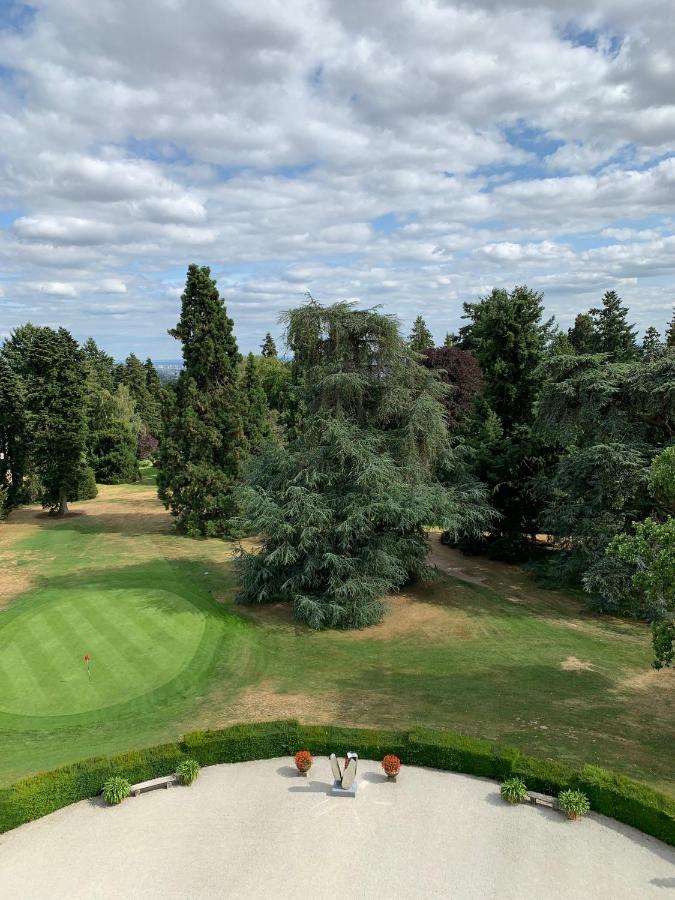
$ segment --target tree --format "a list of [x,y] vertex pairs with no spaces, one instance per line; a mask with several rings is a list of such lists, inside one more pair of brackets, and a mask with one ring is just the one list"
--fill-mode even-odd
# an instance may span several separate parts
[[673,314],[667,329],[666,334],[666,346],[669,348],[675,348],[675,308]]
[[261,346],[261,355],[264,357],[278,357],[276,345],[270,333],[268,331]]
[[255,358],[253,354],[249,353],[246,360],[243,377],[243,390],[245,407],[244,414],[244,429],[250,453],[259,452],[270,438],[271,427],[270,422],[270,412]]
[[89,458],[98,482],[106,484],[133,483],[140,479],[137,455],[137,442],[141,427],[140,419],[136,412],[134,403],[125,384],[119,384],[114,393],[103,390],[93,396],[91,403],[91,414],[89,433]]
[[[464,303],[465,315],[471,322],[461,330],[463,348],[473,353],[477,359],[484,378],[483,392],[477,403],[477,423],[467,438],[475,452],[476,461],[475,474],[490,488],[492,504],[500,515],[491,534],[480,538],[479,542],[462,542],[462,547],[475,551],[488,548],[492,556],[510,560],[526,559],[533,551],[543,499],[533,488],[535,479],[545,480],[557,458],[557,450],[533,433],[534,409],[542,384],[539,368],[545,357],[551,335],[552,321],[542,322],[543,307],[542,296],[523,285],[509,291],[496,288],[477,303]],[[480,426],[486,422],[491,423],[488,432]]]
[[42,485],[41,504],[60,517],[68,512],[67,502],[80,496],[85,485],[90,496],[92,489],[85,465],[87,431],[86,408],[87,367],[85,354],[67,330],[27,325],[15,331],[5,346],[7,358],[14,362],[15,371],[22,377],[25,387],[27,423],[30,436],[30,451],[38,471]]
[[456,346],[459,342],[458,336],[451,332],[447,332],[445,336],[443,346],[449,348]]
[[272,448],[255,459],[242,501],[245,523],[262,540],[260,554],[244,553],[239,563],[242,602],[286,601],[292,603],[296,618],[314,628],[367,626],[380,620],[384,611],[382,596],[409,580],[427,575],[425,528],[432,523],[451,530],[484,528],[488,515],[483,493],[474,486],[468,490],[441,482],[439,472],[450,482],[452,465],[442,403],[443,387],[431,371],[418,364],[416,355],[403,344],[395,319],[372,310],[356,310],[346,302],[324,307],[313,301],[286,314],[287,344],[293,351],[297,383],[306,412],[295,436],[286,449]]
[[161,405],[162,389],[156,370],[150,358],[144,363],[132,352],[117,370],[117,383],[125,384],[134,402],[142,423],[142,429],[157,437],[161,430]]
[[244,404],[239,375],[240,358],[232,324],[208,267],[194,265],[189,266],[183,295],[180,321],[170,334],[181,341],[184,366],[176,383],[174,393],[167,398],[164,429],[160,446],[158,484],[160,498],[176,518],[177,527],[192,536],[203,535],[212,536],[232,533],[234,516],[237,510],[233,492],[248,451],[243,422]]
[[604,293],[602,300],[602,307],[591,309],[590,313],[592,318],[596,340],[597,352],[608,353],[611,359],[618,361],[634,358],[637,353],[637,348],[635,336],[635,326],[627,323],[628,308],[621,305],[621,299],[615,291],[611,290]]
[[576,316],[574,326],[568,330],[568,339],[573,349],[577,354],[582,355],[597,352],[598,348],[597,338],[595,332],[593,319],[591,315],[587,313],[581,313]]
[[448,387],[443,400],[446,411],[446,420],[450,431],[455,431],[463,424],[474,407],[475,401],[483,386],[482,374],[475,358],[472,354],[454,345],[428,349],[425,354],[424,365],[438,373],[442,383]]
[[22,383],[4,356],[0,355],[0,487],[4,498],[3,507],[7,510],[19,502],[27,460],[27,441],[28,441],[24,391]]
[[661,341],[659,332],[654,326],[650,326],[645,332],[642,343],[642,352],[643,356],[650,357],[655,355],[661,352],[664,346]]
[[414,321],[408,341],[410,349],[417,353],[422,354],[427,350],[434,347],[434,342],[433,337],[422,316],[418,315]]
[[114,391],[114,384],[115,364],[112,356],[109,355],[99,348],[95,340],[91,336],[85,342],[82,348],[84,356],[91,374],[99,387],[110,392]]
[[532,421],[534,403],[541,385],[538,367],[543,358],[552,322],[542,323],[543,295],[523,286],[517,286],[510,292],[497,288],[477,303],[464,303],[464,319],[471,319],[470,324],[461,329],[463,348],[472,352],[477,359],[485,380],[485,397],[491,408],[498,416],[507,433],[513,425]]

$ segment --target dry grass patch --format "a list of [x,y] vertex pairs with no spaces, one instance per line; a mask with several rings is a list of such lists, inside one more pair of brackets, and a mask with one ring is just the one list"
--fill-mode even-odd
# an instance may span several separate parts
[[574,656],[569,656],[560,663],[560,668],[564,671],[593,671],[598,667],[587,661],[583,661]]

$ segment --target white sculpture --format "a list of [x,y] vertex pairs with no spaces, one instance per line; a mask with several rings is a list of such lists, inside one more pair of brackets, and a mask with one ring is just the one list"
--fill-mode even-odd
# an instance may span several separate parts
[[335,753],[332,753],[329,758],[334,779],[334,783],[331,792],[335,795],[344,795],[355,796],[356,792],[356,779],[358,756],[357,752],[349,751],[346,756],[344,771],[341,771],[339,763]]

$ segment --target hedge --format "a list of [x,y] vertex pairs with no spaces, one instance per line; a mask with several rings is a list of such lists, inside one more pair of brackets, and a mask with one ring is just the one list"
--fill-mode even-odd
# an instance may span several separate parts
[[314,755],[340,754],[354,749],[363,758],[380,759],[387,753],[394,753],[406,764],[412,764],[502,780],[513,775],[522,778],[529,789],[554,794],[568,788],[580,789],[589,797],[592,809],[642,831],[675,846],[675,800],[629,778],[589,765],[576,769],[557,761],[527,757],[516,749],[450,732],[419,729],[409,732],[313,725],[300,725],[295,719],[271,722],[236,725],[221,730],[191,732],[182,741],[110,757],[98,757],[26,778],[0,792],[0,833],[77,801],[99,794],[105,778],[112,774],[122,774],[132,783],[172,773],[179,762],[187,757],[195,758],[202,766],[292,755],[298,749],[309,749]]

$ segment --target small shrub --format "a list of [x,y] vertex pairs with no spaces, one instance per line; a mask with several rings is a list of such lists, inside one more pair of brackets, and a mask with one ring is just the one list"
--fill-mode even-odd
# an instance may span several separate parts
[[102,791],[103,796],[106,803],[113,805],[121,803],[129,794],[131,786],[128,780],[122,776],[118,775],[111,775],[104,783]]
[[525,782],[521,779],[517,777],[513,777],[504,781],[500,788],[501,795],[504,800],[511,804],[516,804],[521,803],[527,800],[528,794],[527,788]]
[[385,772],[388,777],[396,777],[400,770],[401,764],[399,757],[393,754],[388,754],[383,757],[382,766]]
[[307,750],[300,750],[295,753],[295,763],[298,771],[304,774],[311,768],[313,761],[312,754]]
[[195,781],[200,770],[200,766],[196,759],[189,758],[181,761],[176,768],[176,776],[180,784],[186,786],[190,785]]
[[586,815],[590,809],[590,804],[588,798],[583,792],[572,789],[561,791],[558,798],[560,807],[565,813],[569,819],[575,819],[579,816]]

